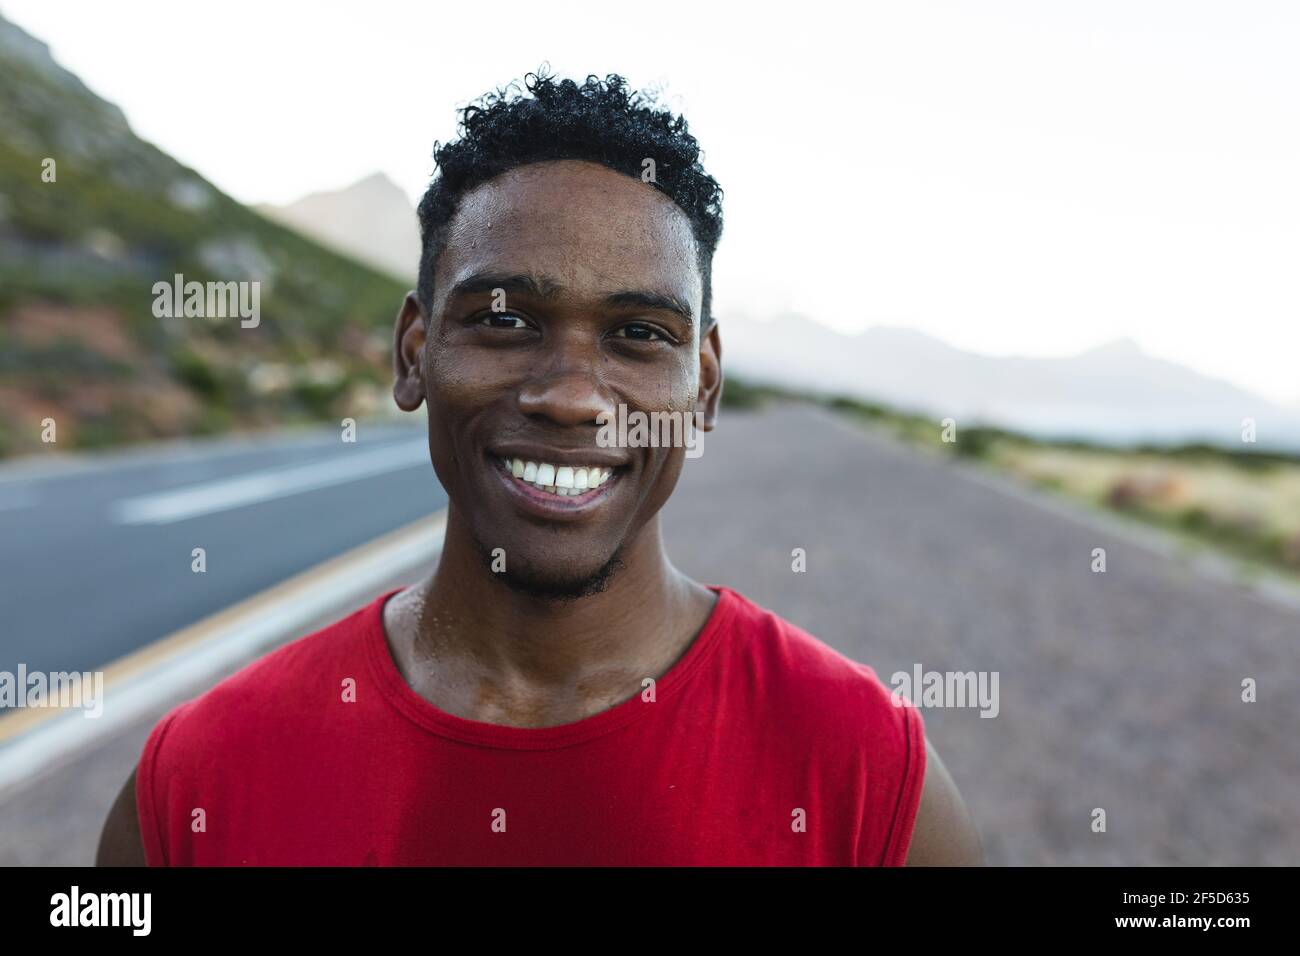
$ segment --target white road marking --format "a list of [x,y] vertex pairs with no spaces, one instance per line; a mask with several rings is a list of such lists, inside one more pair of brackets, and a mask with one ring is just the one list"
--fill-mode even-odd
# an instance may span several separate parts
[[[0,460],[0,488],[8,484],[81,477],[157,466],[218,461],[233,456],[262,451],[294,451],[314,447],[323,449],[338,442],[339,430],[313,425],[289,426],[264,433],[161,440],[143,445],[100,451],[52,451],[48,449],[12,460]],[[364,428],[369,440],[379,441],[425,433],[425,427],[359,418],[358,429]]]
[[[0,791],[28,782],[39,773],[162,707],[172,705],[198,693],[217,676],[251,656],[264,652],[302,633],[310,625],[356,609],[358,602],[374,599],[387,583],[437,558],[442,548],[446,517],[444,510],[331,560],[183,631],[199,635],[179,648],[168,651],[118,683],[112,676],[114,665],[106,669],[103,714],[97,718],[87,718],[82,710],[52,712],[50,717],[0,747]],[[165,644],[179,637],[173,635],[156,643]]]
[[340,451],[331,458],[206,482],[183,488],[120,500],[110,505],[110,515],[117,524],[166,524],[220,511],[230,510],[423,464],[429,466],[427,440],[421,439],[368,451],[358,451],[340,442]]

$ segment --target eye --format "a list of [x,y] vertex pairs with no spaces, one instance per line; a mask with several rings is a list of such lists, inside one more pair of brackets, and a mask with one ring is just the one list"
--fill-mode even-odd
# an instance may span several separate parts
[[617,329],[613,333],[615,337],[622,337],[638,341],[650,341],[665,340],[665,336],[653,327],[644,323],[630,323]]
[[528,327],[527,323],[517,315],[510,313],[492,313],[481,318],[478,323],[488,328],[501,329],[520,329]]

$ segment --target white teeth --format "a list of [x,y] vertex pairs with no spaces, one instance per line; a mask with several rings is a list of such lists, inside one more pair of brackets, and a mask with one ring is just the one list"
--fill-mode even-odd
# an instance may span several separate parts
[[612,476],[613,468],[563,466],[508,458],[501,461],[511,475],[548,492],[560,496],[574,496],[602,486]]

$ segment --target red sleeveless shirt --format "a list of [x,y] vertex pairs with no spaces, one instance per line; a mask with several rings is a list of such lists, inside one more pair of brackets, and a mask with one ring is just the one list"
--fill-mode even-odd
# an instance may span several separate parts
[[463,719],[435,707],[406,685],[392,658],[381,622],[386,593],[358,612],[262,657],[202,695],[174,708],[151,730],[138,767],[136,797],[147,863],[161,865],[903,865],[908,851],[926,769],[923,724],[917,708],[897,705],[871,667],[851,661],[810,635],[726,587],[713,587],[720,597],[702,632],[664,675],[620,704],[572,724],[523,729]]

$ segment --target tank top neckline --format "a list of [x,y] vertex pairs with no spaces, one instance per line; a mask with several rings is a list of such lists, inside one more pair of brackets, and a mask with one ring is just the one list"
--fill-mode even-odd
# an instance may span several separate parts
[[720,642],[732,618],[738,596],[726,586],[705,585],[719,596],[703,627],[683,653],[662,676],[655,678],[653,702],[644,701],[641,688],[625,701],[572,723],[536,728],[511,726],[467,719],[447,712],[420,696],[404,679],[391,654],[383,623],[383,610],[388,600],[403,588],[395,588],[379,596],[364,612],[364,641],[370,669],[384,698],[402,714],[423,729],[463,743],[500,749],[541,750],[564,747],[586,742],[629,724],[678,694]]

